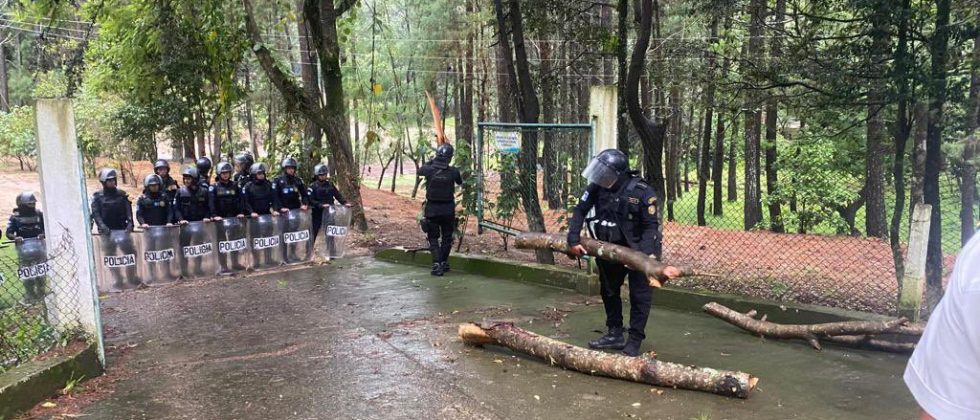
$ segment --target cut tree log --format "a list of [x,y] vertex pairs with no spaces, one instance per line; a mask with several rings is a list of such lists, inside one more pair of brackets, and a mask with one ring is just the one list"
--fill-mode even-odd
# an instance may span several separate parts
[[553,365],[587,374],[603,376],[658,386],[671,387],[708,392],[730,397],[747,398],[759,379],[747,373],[703,368],[661,361],[649,356],[631,357],[587,349],[575,346],[530,332],[507,322],[499,322],[483,325],[472,323],[459,325],[458,334],[465,343],[473,345],[497,345],[539,358]]
[[[756,314],[754,310],[745,314],[735,311],[716,302],[710,302],[703,307],[704,312],[726,321],[742,329],[763,337],[790,339],[793,338],[805,340],[815,349],[822,350],[818,339],[823,339],[842,344],[873,346],[877,344],[884,346],[883,339],[867,339],[861,336],[872,336],[882,334],[893,334],[901,331],[912,333],[916,329],[906,327],[908,320],[904,318],[878,321],[849,321],[815,324],[779,324],[753,318]],[[892,342],[892,348],[898,349],[904,346],[897,346],[898,342]]]
[[[652,287],[660,288],[670,277],[664,273],[664,269],[671,266],[657,261],[654,256],[649,256],[639,251],[634,250],[628,247],[609,243],[589,238],[581,238],[581,245],[588,251],[588,255],[604,259],[613,262],[620,263],[633,270],[645,272]],[[529,232],[519,234],[515,241],[515,247],[525,249],[547,249],[571,255],[566,235],[558,233],[554,234]],[[695,273],[693,269],[678,267],[680,271],[680,277],[696,275],[708,275],[703,273]]]

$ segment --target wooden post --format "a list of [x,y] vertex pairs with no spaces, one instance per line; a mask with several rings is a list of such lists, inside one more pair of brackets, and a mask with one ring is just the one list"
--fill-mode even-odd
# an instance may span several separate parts
[[919,321],[919,317],[923,294],[923,284],[925,277],[926,263],[931,217],[931,205],[919,203],[914,207],[910,229],[907,254],[903,281],[900,286],[901,292],[898,305],[899,315],[915,322]]

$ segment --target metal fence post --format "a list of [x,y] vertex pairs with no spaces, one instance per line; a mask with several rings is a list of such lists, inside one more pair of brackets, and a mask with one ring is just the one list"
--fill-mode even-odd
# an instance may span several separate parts
[[[65,278],[60,281],[75,282],[63,289],[75,291],[75,297],[57,293],[52,297],[54,304],[49,309],[55,329],[73,328],[79,326],[97,341],[101,361],[104,365],[104,355],[90,224],[90,213],[85,183],[85,176],[79,145],[77,141],[73,111],[71,101],[67,99],[39,99],[36,104],[36,116],[38,147],[38,166],[41,177],[44,219],[48,232],[54,233],[62,231],[71,236],[77,262],[74,278]],[[48,249],[54,249],[60,238],[46,237]]]
[[910,229],[906,263],[898,308],[899,315],[914,321],[919,321],[923,294],[923,285],[926,268],[926,258],[931,218],[931,205],[919,203],[914,207]]

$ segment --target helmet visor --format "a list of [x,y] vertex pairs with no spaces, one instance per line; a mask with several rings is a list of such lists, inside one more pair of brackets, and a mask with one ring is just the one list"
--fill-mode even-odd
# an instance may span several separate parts
[[618,172],[604,163],[594,158],[582,173],[582,176],[592,183],[606,189],[612,188],[615,184],[619,177]]

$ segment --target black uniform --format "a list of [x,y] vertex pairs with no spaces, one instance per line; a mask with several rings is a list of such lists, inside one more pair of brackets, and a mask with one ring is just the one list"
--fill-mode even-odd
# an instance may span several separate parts
[[335,202],[345,206],[347,202],[336,187],[331,181],[324,181],[314,180],[307,191],[309,203],[312,208],[312,243],[315,243],[317,235],[322,224],[324,211],[323,205],[334,205]]
[[242,190],[245,203],[245,208],[247,213],[255,213],[261,215],[270,214],[272,208],[279,209],[280,205],[278,201],[277,195],[273,189],[272,182],[266,180],[251,180]]
[[162,181],[162,189],[165,193],[167,195],[168,201],[173,202],[174,197],[175,197],[179,187],[175,179],[168,174],[161,177]]
[[276,177],[273,181],[273,188],[278,202],[280,206],[291,210],[300,208],[303,205],[308,204],[308,192],[301,178],[293,175],[283,174]]
[[174,216],[177,221],[185,220],[190,222],[195,221],[200,221],[206,218],[210,217],[210,213],[207,190],[199,187],[192,189],[187,186],[183,186],[178,191],[174,203]]
[[[573,217],[569,227],[568,242],[570,246],[579,245],[581,227],[589,211],[594,207],[596,211],[594,228],[596,239],[630,247],[649,255],[655,255],[659,241],[659,222],[657,212],[657,196],[653,188],[632,173],[611,191],[592,184],[588,185],[578,205],[574,208]],[[629,269],[622,265],[597,259],[596,263],[599,268],[601,292],[609,328],[622,330],[623,325],[622,302],[619,292],[626,276],[629,280],[630,307],[630,339],[645,339],[645,329],[651,306],[652,290],[644,273]]]
[[137,201],[137,205],[136,218],[140,225],[161,226],[174,222],[174,212],[173,201],[169,199],[167,192],[151,192],[146,188]]
[[210,211],[213,216],[225,218],[235,217],[246,212],[243,195],[236,185],[233,181],[223,181],[219,180],[209,187],[209,201]]
[[460,172],[454,167],[443,161],[437,159],[423,164],[418,173],[426,178],[426,199],[423,224],[423,229],[427,236],[434,263],[445,263],[448,259],[453,242],[453,236],[455,225],[455,186],[463,183]]
[[112,230],[133,230],[133,217],[132,206],[127,193],[122,190],[116,188],[114,189],[104,189],[93,194],[93,199],[91,207],[92,211],[92,220],[96,225],[100,234],[105,234]]
[[42,212],[38,210],[16,208],[10,217],[6,231],[7,238],[12,240],[19,238],[35,238],[44,233],[44,225]]
[[251,174],[249,172],[247,167],[246,170],[237,172],[234,174],[232,180],[237,186],[240,191],[250,182],[254,180]]

